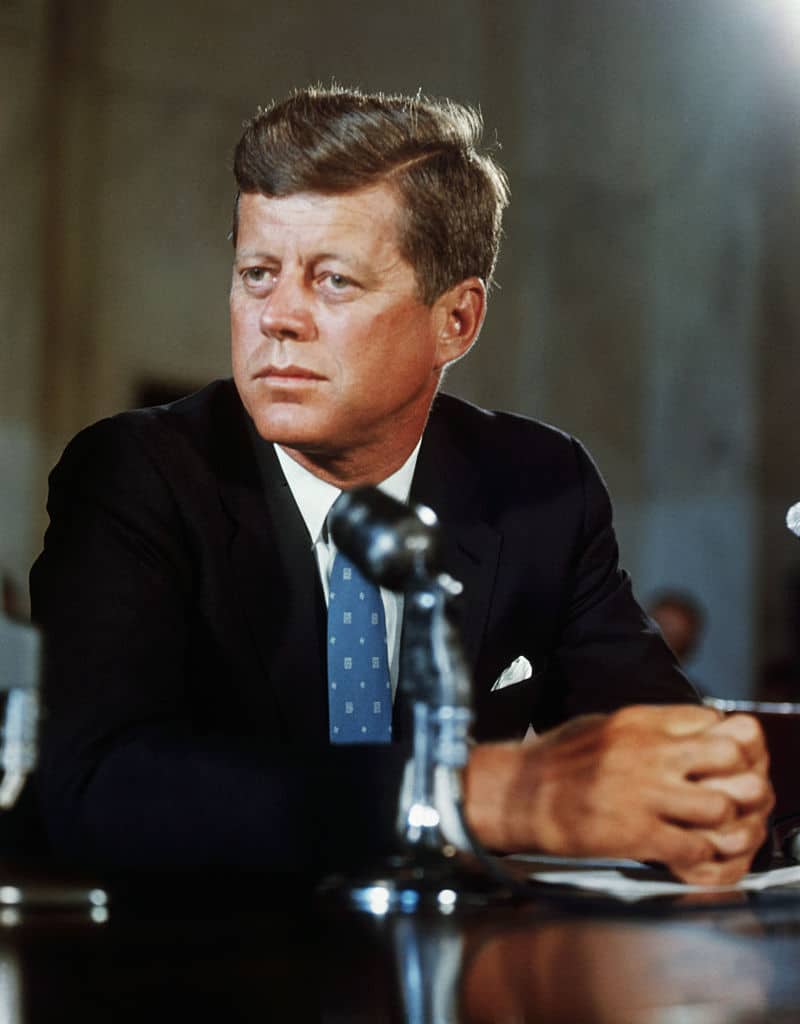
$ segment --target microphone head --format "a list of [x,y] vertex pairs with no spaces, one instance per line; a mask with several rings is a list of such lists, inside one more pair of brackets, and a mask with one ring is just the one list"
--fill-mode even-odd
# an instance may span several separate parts
[[436,569],[439,551],[439,525],[433,510],[421,505],[413,507],[395,500],[374,487],[363,487],[342,493],[332,507],[328,522],[336,547],[349,557],[368,578],[379,585],[395,590],[403,590],[411,580]]
[[789,530],[798,537],[800,537],[800,502],[797,502],[790,507],[786,514],[786,524]]

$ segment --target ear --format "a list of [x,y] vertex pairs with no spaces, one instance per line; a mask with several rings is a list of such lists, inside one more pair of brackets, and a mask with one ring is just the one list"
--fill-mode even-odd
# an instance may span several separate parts
[[484,283],[479,277],[471,277],[454,286],[437,299],[435,303],[438,336],[437,345],[436,368],[441,369],[466,354],[478,337],[486,313],[486,288]]

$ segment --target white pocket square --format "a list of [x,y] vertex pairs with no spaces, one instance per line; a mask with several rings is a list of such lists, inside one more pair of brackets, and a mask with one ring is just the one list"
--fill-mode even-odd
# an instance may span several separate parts
[[531,678],[533,671],[530,661],[524,656],[519,656],[505,669],[493,684],[491,691],[499,690]]

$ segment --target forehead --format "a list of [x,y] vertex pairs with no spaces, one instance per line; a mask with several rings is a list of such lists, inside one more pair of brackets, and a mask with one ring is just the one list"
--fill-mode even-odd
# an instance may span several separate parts
[[252,245],[297,243],[326,251],[354,247],[362,251],[399,250],[400,200],[395,190],[388,185],[382,184],[351,192],[334,195],[310,192],[302,192],[282,197],[269,197],[256,193],[243,193],[239,201],[237,249],[248,248]]

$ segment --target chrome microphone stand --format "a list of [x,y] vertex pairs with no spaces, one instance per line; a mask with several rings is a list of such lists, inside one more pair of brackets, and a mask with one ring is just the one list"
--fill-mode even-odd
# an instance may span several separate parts
[[470,678],[448,607],[462,585],[437,569],[439,529],[434,512],[420,505],[412,509],[369,487],[344,494],[338,501],[330,520],[333,540],[374,583],[402,592],[405,599],[400,685],[412,712],[412,743],[401,786],[396,827],[397,852],[366,877],[332,879],[323,886],[323,891],[344,896],[350,905],[378,915],[393,910],[409,912],[427,905],[447,914],[458,906],[510,900],[520,892],[517,882],[497,866],[473,836],[465,820],[461,779],[468,757],[468,736],[472,719]]
[[[42,657],[42,638],[36,626],[11,620],[0,613],[0,763],[0,813],[11,811],[19,798],[26,780],[35,769],[38,755],[39,692]],[[30,865],[4,865],[0,871],[0,927],[17,924],[26,910],[35,910],[38,915],[45,911],[87,912],[91,921],[102,925],[108,917],[106,892],[101,888],[49,876],[39,877],[29,871]],[[7,858],[8,852],[0,849],[0,857]]]
[[3,774],[0,783],[0,810],[8,810],[16,803],[26,778],[35,768],[39,711],[38,689],[41,659],[41,640],[39,632],[34,627],[15,622],[0,614],[0,691],[5,696],[0,734],[0,768]]

